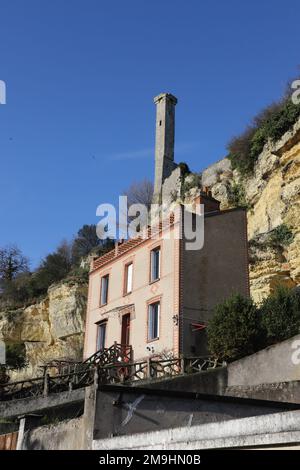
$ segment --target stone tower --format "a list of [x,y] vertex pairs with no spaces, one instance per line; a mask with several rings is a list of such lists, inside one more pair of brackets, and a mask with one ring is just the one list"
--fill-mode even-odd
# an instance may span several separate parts
[[167,93],[162,93],[154,98],[154,102],[156,105],[156,132],[155,155],[155,177],[153,202],[157,203],[161,203],[162,195],[162,186],[166,178],[168,178],[176,167],[174,160],[174,148],[175,126],[175,107],[177,102],[177,98],[171,94]]

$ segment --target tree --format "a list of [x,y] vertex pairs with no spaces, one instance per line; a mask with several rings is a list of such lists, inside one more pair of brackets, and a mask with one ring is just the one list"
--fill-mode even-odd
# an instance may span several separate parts
[[134,182],[130,185],[128,189],[124,191],[124,195],[127,196],[127,202],[129,207],[134,204],[142,204],[146,206],[149,211],[151,206],[153,195],[153,185],[151,181],[147,179],[145,179],[139,182]]
[[300,289],[289,289],[283,286],[278,286],[275,292],[265,299],[261,305],[262,323],[266,330],[268,344],[271,344],[282,341],[295,335],[300,333]]
[[[133,205],[140,204],[146,207],[148,216],[151,208],[153,196],[153,183],[149,180],[145,179],[139,182],[134,182],[130,185],[128,189],[124,191],[124,195],[127,196],[127,210]],[[141,217],[140,223],[137,228],[137,231],[139,231],[141,227],[147,225],[149,221],[149,217],[145,218]],[[127,216],[127,223],[135,219],[136,216]],[[126,227],[120,227],[124,230]]]
[[11,281],[20,273],[28,272],[29,268],[29,263],[28,259],[24,256],[19,248],[15,245],[11,245],[4,248],[0,249],[0,281],[5,281],[3,282]]
[[76,237],[73,243],[72,250],[72,254],[75,262],[79,261],[83,257],[87,256],[93,249],[103,244],[103,240],[99,239],[96,232],[96,225],[94,224],[89,225],[85,224],[78,232]]
[[56,251],[46,256],[37,270],[34,274],[34,280],[37,288],[42,294],[53,283],[60,281],[68,275],[72,267],[72,248],[71,244],[64,240],[59,246]]
[[3,281],[2,283],[1,296],[0,301],[1,307],[9,307],[13,308],[20,307],[28,302],[29,299],[36,297],[35,292],[35,288],[32,273],[28,272],[20,273],[11,281]]
[[259,349],[262,339],[262,333],[259,312],[252,300],[239,294],[234,294],[223,302],[216,306],[214,315],[208,326],[208,343],[210,352],[215,356],[222,360],[234,360],[255,352]]

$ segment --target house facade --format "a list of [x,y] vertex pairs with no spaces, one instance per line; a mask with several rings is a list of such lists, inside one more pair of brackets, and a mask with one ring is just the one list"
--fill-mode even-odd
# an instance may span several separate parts
[[173,221],[168,229],[168,239],[163,229],[159,230],[158,237],[145,239],[139,237],[122,243],[117,243],[115,249],[97,259],[93,260],[90,273],[84,354],[86,358],[102,348],[111,346],[115,342],[132,347],[134,361],[156,356],[161,357],[178,356],[182,354],[186,356],[207,354],[205,328],[212,315],[215,305],[233,293],[238,292],[249,296],[246,223],[246,215],[243,209],[234,210],[206,212],[204,216],[204,244],[201,250],[188,250],[185,238],[177,239],[178,225],[183,226],[184,220],[180,214],[178,222]]
[[[188,241],[185,237],[185,227],[184,206],[177,206],[176,215],[170,214],[167,225],[158,223],[154,233],[147,230],[147,236],[139,236],[116,244],[114,249],[91,262],[84,353],[86,359],[100,349],[109,347],[115,342],[132,347],[134,362],[151,357],[164,357],[195,356],[207,353],[206,336],[205,330],[216,304],[235,292],[249,295],[248,261],[246,211],[242,209],[220,211],[219,202],[213,199],[207,188],[202,190],[194,202],[204,206],[204,215],[193,214],[193,218],[204,217],[204,243],[201,249],[190,251]],[[176,98],[168,94],[161,94],[155,100],[157,107],[155,185],[154,202],[162,202],[165,193],[170,191],[178,179],[178,167],[174,162],[174,130]]]

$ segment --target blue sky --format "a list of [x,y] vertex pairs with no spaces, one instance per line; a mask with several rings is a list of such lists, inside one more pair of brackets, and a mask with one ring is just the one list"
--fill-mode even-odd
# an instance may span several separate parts
[[153,177],[155,108],[152,98],[159,93],[167,91],[177,96],[175,161],[185,161],[197,172],[226,154],[226,145],[230,138],[241,131],[257,111],[282,94],[287,81],[299,74],[299,54],[300,34],[299,21],[300,5],[298,1],[255,0],[244,2],[234,0],[207,2],[196,0],[109,0],[0,0],[0,79],[7,83],[7,105],[0,105],[0,151],[1,165],[0,194],[0,246],[15,242],[32,261],[32,268],[64,238],[71,238],[84,223],[96,223],[96,206],[103,202],[116,202],[119,193],[133,181]]

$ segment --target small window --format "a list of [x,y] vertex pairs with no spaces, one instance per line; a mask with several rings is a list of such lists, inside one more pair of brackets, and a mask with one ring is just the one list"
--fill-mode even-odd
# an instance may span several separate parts
[[106,275],[101,278],[101,288],[100,301],[100,305],[104,305],[107,304],[108,298],[108,291],[109,279],[109,275]]
[[160,277],[160,247],[157,247],[151,251],[151,266],[150,281],[152,282],[158,280]]
[[97,325],[97,351],[102,350],[105,348],[106,330],[107,322],[102,322]]
[[125,278],[124,293],[126,294],[132,292],[132,287],[133,269],[133,265],[134,264],[130,263],[125,266]]
[[148,307],[148,341],[151,341],[155,339],[158,339],[159,335],[159,322],[160,308],[160,304],[161,303],[158,302],[151,304]]

